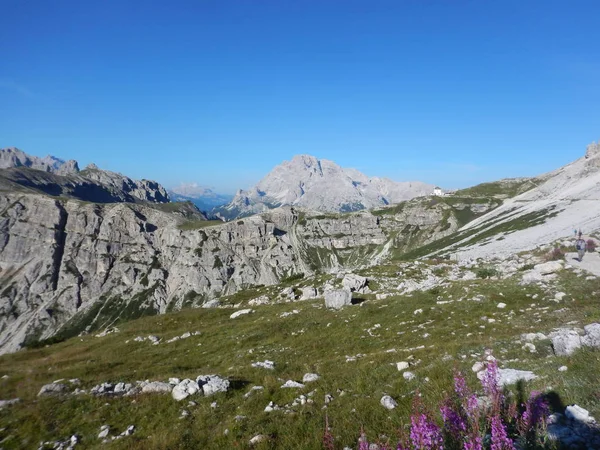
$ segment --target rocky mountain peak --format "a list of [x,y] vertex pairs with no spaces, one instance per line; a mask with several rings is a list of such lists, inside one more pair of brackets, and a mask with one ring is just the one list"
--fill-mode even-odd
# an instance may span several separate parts
[[329,160],[319,159],[310,155],[303,154],[294,156],[291,161],[286,161],[277,166],[250,190],[238,192],[231,203],[215,211],[220,216],[229,219],[253,214],[284,205],[295,206],[316,211],[333,212],[353,211],[372,208],[411,199],[416,197],[430,194],[435,186],[419,182],[397,182],[383,178],[369,177],[354,169],[346,169]]
[[598,142],[593,142],[587,146],[586,151],[585,158],[587,159],[600,155],[600,141]]

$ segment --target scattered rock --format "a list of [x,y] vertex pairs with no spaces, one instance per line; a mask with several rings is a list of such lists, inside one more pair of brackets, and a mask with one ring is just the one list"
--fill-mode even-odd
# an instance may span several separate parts
[[535,265],[533,270],[541,274],[542,275],[546,275],[553,274],[563,269],[563,261],[550,261],[545,263]]
[[396,363],[397,369],[399,371],[403,371],[409,368],[409,363],[404,361]]
[[67,391],[68,387],[64,384],[62,383],[58,383],[54,382],[54,383],[43,385],[38,394],[38,396],[51,395],[58,395]]
[[230,315],[230,319],[234,319],[243,315],[251,314],[255,311],[251,309],[243,309],[238,311],[237,311]]
[[200,389],[199,385],[194,381],[190,379],[185,379],[180,382],[173,388],[172,392],[172,396],[176,401],[180,401],[186,398],[191,395],[198,393]]
[[313,373],[306,373],[303,377],[302,381],[303,383],[307,383],[316,381],[321,377],[317,374]]
[[283,388],[304,388],[305,386],[304,384],[296,382],[292,380],[288,380],[280,387]]
[[552,344],[554,351],[555,355],[560,356],[566,356],[571,355],[574,351],[578,349],[582,346],[581,337],[575,330],[562,329],[551,334]]
[[476,362],[472,367],[472,371],[476,373],[480,372],[485,369],[485,367],[484,363],[480,362]]
[[[537,375],[530,371],[517,370],[513,369],[498,369],[498,375],[497,379],[498,385],[502,387],[508,385],[514,384],[520,381],[529,381],[537,378]],[[482,380],[486,373],[485,370],[477,373],[478,379]]]
[[595,423],[596,421],[594,417],[590,416],[589,411],[575,404],[566,407],[565,414],[566,417],[580,422],[587,423]]
[[414,380],[416,377],[414,373],[407,371],[403,373],[403,376],[405,380],[410,381]]
[[559,373],[560,372],[564,372],[568,370],[568,367],[566,366],[562,366],[558,368]]
[[529,351],[531,353],[536,353],[536,348],[534,344],[530,343],[525,343],[527,344],[523,345],[522,349],[525,350]]
[[318,294],[318,293],[316,288],[312,286],[307,286],[309,287],[303,287],[301,291],[302,292],[300,297],[299,300],[307,300],[317,298]]
[[256,362],[251,364],[252,367],[268,369],[269,370],[273,370],[274,368],[274,362],[269,360],[266,360],[262,362]]
[[256,445],[267,440],[267,438],[265,435],[259,434],[250,439],[249,441],[249,445],[252,446]]
[[506,304],[501,302],[502,303],[498,303],[497,306],[497,308],[502,309],[506,308]]
[[230,384],[229,380],[220,377],[216,375],[202,375],[196,378],[196,381],[200,388],[201,387],[203,391],[205,396],[209,396],[219,392],[226,392],[229,388]]
[[19,398],[13,398],[15,399],[4,400],[0,400],[0,409],[3,409],[4,407],[12,405],[21,401],[20,400]]
[[269,298],[265,295],[264,295],[257,298],[250,300],[248,303],[249,306],[254,306],[267,305],[271,303]]
[[384,395],[380,400],[380,404],[385,408],[389,410],[390,410],[394,409],[397,405],[397,403],[392,397],[388,395]]
[[157,381],[153,381],[143,385],[141,393],[171,393],[173,387],[171,384]]
[[104,425],[100,427],[100,431],[97,437],[100,439],[103,439],[107,437],[110,431],[110,426],[108,425]]
[[353,274],[346,274],[343,279],[342,282],[343,287],[353,292],[365,293],[363,292],[368,286],[368,278]]

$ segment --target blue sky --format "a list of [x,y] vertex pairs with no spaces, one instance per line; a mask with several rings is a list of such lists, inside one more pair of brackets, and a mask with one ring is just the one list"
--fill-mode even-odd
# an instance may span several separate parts
[[600,39],[597,28],[600,6],[598,1],[374,0],[149,1],[4,0],[0,1],[0,147],[15,146],[38,156],[49,154],[121,172],[133,177],[155,179],[168,186],[193,181],[227,192],[251,186],[277,164],[303,152],[375,175],[400,180],[422,180],[451,188],[504,177],[533,175],[556,168],[583,155],[587,143],[600,137]]

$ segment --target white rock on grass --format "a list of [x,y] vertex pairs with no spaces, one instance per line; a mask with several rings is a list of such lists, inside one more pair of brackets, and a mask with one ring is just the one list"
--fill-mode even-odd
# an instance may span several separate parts
[[531,353],[536,353],[537,350],[536,349],[535,345],[531,343],[527,343],[523,345],[522,349],[530,352]]
[[392,397],[388,395],[384,395],[380,400],[380,404],[385,408],[389,410],[390,410],[394,409],[397,405],[397,403]]
[[203,391],[205,396],[209,396],[219,392],[226,392],[229,388],[230,384],[229,380],[220,377],[216,375],[202,375],[197,377],[196,381]]
[[250,365],[253,367],[258,368],[262,368],[270,370],[274,370],[274,366],[275,364],[274,362],[269,360],[266,360],[262,362],[255,362]]
[[415,374],[409,371],[407,371],[403,373],[403,376],[405,380],[410,381],[414,380],[416,378]]
[[396,364],[398,372],[399,371],[403,371],[409,368],[409,363],[405,361],[401,361],[403,362],[397,362]]
[[563,329],[551,334],[552,338],[552,344],[554,349],[554,353],[558,356],[567,356],[572,354],[577,349],[581,348],[582,344],[581,336],[574,330]]
[[314,287],[310,286],[309,287],[305,287],[301,289],[302,294],[301,295],[299,299],[300,300],[307,300],[316,298],[318,294],[316,289]]
[[521,340],[527,342],[533,342],[537,340],[543,340],[547,339],[547,336],[541,333],[527,333],[521,335]]
[[305,385],[292,380],[288,380],[280,387],[283,388],[304,388],[305,386]]
[[325,292],[325,307],[333,309],[340,309],[346,306],[351,305],[352,295],[351,291],[347,289],[338,289],[336,290],[330,290]]
[[[505,386],[514,384],[520,381],[529,381],[537,378],[537,375],[530,371],[526,371],[513,369],[498,369],[498,374],[497,379],[498,385],[502,387]],[[485,370],[477,373],[478,380],[482,380],[486,374]]]
[[346,274],[342,281],[343,287],[352,291],[361,292],[366,288],[368,283],[368,278],[353,274]]
[[594,417],[590,416],[589,411],[575,404],[574,405],[568,406],[565,411],[565,415],[569,418],[583,423],[595,423],[596,421]]
[[587,346],[596,347],[600,347],[600,324],[596,323],[591,324],[584,327],[585,335],[582,339],[582,344]]
[[535,265],[533,270],[543,275],[547,275],[555,273],[563,269],[563,265],[562,261],[550,261],[545,263]]
[[20,398],[13,398],[15,399],[4,400],[0,400],[0,410],[7,406],[9,406],[17,403],[20,402]]
[[110,426],[108,425],[104,425],[100,427],[100,431],[97,437],[100,439],[103,439],[107,437],[110,431]]
[[481,362],[477,362],[473,364],[472,369],[473,372],[477,373],[485,369],[485,365]]
[[231,314],[229,318],[234,319],[243,315],[251,314],[255,311],[251,309],[242,309]]
[[568,367],[566,366],[562,366],[558,368],[559,373],[560,372],[564,372],[568,370]]
[[303,383],[307,383],[316,381],[321,377],[317,374],[313,373],[305,373],[302,380]]
[[141,393],[169,393],[173,390],[173,386],[171,384],[157,381],[153,381],[143,385]]
[[69,389],[68,388],[65,384],[55,382],[53,383],[43,385],[38,394],[38,396],[50,395],[57,395],[65,392]]
[[259,434],[250,439],[249,441],[249,445],[252,446],[256,445],[267,440],[267,438],[265,435]]
[[186,398],[191,395],[198,393],[200,390],[199,384],[190,379],[184,379],[175,386],[172,391],[172,396],[176,401],[180,401]]
[[502,309],[506,308],[506,304],[501,302],[502,303],[498,303],[497,306],[497,308]]

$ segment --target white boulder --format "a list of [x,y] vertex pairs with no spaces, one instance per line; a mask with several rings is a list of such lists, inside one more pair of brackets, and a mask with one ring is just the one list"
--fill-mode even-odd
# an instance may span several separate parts
[[255,311],[251,309],[242,309],[231,314],[229,318],[234,319],[243,315],[251,314]]
[[335,309],[340,309],[346,306],[351,305],[352,295],[351,291],[347,289],[339,289],[335,290],[330,290],[325,292],[325,307]]
[[390,410],[394,409],[397,405],[397,403],[392,397],[388,395],[384,395],[380,400],[380,404],[385,408],[389,410]]

